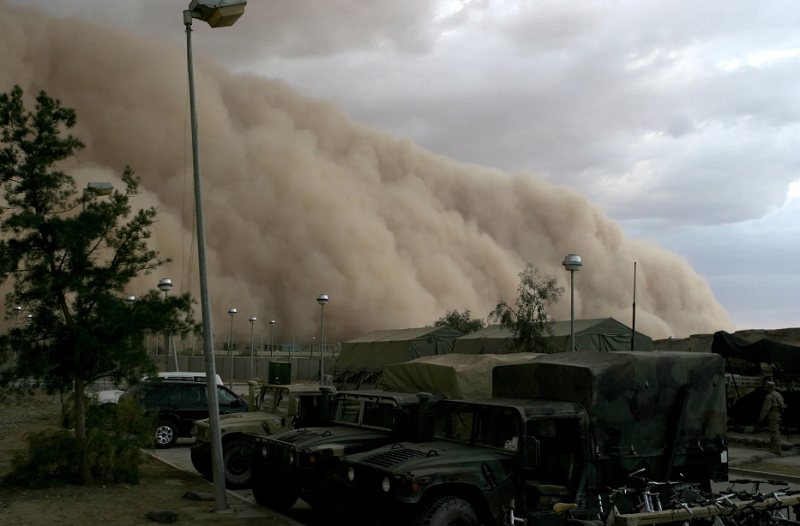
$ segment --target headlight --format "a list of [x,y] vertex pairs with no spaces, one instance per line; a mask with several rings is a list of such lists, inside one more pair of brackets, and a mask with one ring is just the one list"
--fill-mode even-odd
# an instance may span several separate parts
[[382,486],[381,486],[384,493],[388,493],[390,490],[391,485],[388,477],[384,477],[382,481]]
[[351,467],[349,467],[347,473],[347,477],[350,482],[353,482],[355,474],[354,469]]
[[266,457],[268,453],[268,450],[266,446],[262,446],[261,451],[263,457]]
[[294,454],[290,452],[289,455],[289,464],[292,465],[293,465],[294,461]]

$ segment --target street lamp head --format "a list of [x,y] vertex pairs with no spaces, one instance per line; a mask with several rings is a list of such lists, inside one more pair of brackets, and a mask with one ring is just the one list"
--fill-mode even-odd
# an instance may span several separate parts
[[245,0],[192,0],[188,9],[191,13],[191,17],[197,19],[207,22],[212,28],[221,27],[227,27],[231,26],[243,15],[247,1]]
[[164,292],[167,292],[174,286],[169,278],[164,278],[159,281],[157,286],[160,290]]
[[257,318],[255,317],[250,317],[248,321],[253,325],[257,322]]
[[228,310],[228,314],[232,317],[236,315],[237,314],[237,310],[236,308],[232,308]]
[[565,259],[562,264],[566,270],[571,271],[578,271],[582,265],[582,262],[580,256],[573,254],[569,254]]
[[27,314],[24,318],[29,322],[33,319],[33,315],[31,314]]
[[328,295],[324,294],[320,294],[317,299],[317,301],[320,305],[324,305],[323,306],[327,304],[329,300]]
[[129,295],[124,298],[124,301],[129,304],[133,304],[134,303],[136,299],[135,296],[131,295]]
[[98,196],[103,196],[110,195],[114,188],[112,184],[108,182],[88,182],[86,188],[87,192],[90,192]]
[[22,309],[22,307],[17,305],[12,308],[12,310],[16,313],[20,312]]
[[276,322],[275,320],[272,320],[268,323],[273,326],[274,326]]

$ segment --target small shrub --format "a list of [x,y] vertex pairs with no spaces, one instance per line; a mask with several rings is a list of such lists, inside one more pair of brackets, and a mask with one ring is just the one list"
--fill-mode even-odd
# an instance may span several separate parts
[[[131,398],[122,398],[118,404],[93,405],[88,407],[86,416],[87,430],[87,447],[93,476],[96,481],[104,483],[120,482],[139,483],[139,465],[142,460],[141,448],[153,447],[156,415],[146,415],[141,405]],[[78,467],[75,436],[72,430],[58,429],[27,435],[28,447],[26,451],[16,454],[12,461],[12,471],[6,478],[7,482],[17,486],[36,488],[50,487],[66,483],[80,483],[81,479]]]

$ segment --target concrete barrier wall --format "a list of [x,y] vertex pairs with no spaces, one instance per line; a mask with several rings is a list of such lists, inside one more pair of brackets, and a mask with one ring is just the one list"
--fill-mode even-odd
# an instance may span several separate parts
[[[319,361],[318,357],[310,358],[276,358],[260,357],[253,359],[254,373],[253,377],[257,378],[266,379],[268,375],[270,361],[291,363],[291,373],[292,381],[309,381],[317,377],[319,372]],[[250,357],[233,356],[233,381],[246,381],[250,379]],[[202,372],[206,370],[204,357],[178,356],[178,366],[181,371]],[[216,372],[226,384],[229,382],[231,370],[231,358],[227,356],[219,356],[214,358]],[[160,372],[170,372],[175,371],[175,356],[157,355],[150,355]]]

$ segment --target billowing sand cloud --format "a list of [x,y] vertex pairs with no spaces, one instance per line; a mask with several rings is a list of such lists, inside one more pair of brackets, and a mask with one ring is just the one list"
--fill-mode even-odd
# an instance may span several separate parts
[[[333,342],[375,329],[428,325],[449,309],[467,309],[484,316],[502,297],[511,300],[526,260],[569,285],[569,276],[560,265],[566,253],[581,254],[585,266],[576,277],[576,315],[581,318],[612,316],[629,324],[631,314],[633,261],[638,261],[637,328],[657,338],[731,328],[728,315],[714,298],[708,285],[682,258],[649,243],[625,238],[620,227],[576,192],[546,183],[528,174],[507,174],[488,168],[465,165],[355,123],[335,107],[302,98],[280,82],[230,74],[214,66],[196,70],[210,280],[216,333],[227,332],[227,308],[236,306],[242,318],[258,316],[257,331],[267,331],[266,320],[277,319],[276,339],[305,341],[318,331],[318,293],[328,293],[332,300],[326,309],[326,332]],[[157,205],[160,212],[153,245],[174,262],[157,275],[140,278],[131,293],[154,287],[159,277],[170,276],[178,289],[198,294],[193,215],[185,51],[86,23],[50,18],[34,11],[8,8],[0,4],[0,91],[6,92],[19,83],[30,97],[42,88],[78,112],[77,134],[88,145],[71,168],[80,186],[91,180],[114,180],[127,163],[142,177],[145,192],[136,206]],[[569,318],[569,294],[551,312],[556,319]],[[244,319],[236,319],[240,332],[249,331]]]

